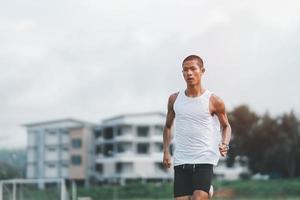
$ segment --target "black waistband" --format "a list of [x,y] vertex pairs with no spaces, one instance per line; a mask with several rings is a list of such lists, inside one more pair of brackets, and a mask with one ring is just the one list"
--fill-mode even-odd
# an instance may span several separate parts
[[209,169],[213,167],[213,165],[211,164],[207,164],[203,163],[205,164],[185,164],[174,166],[174,169],[196,169],[194,168],[201,169],[199,168],[204,169]]

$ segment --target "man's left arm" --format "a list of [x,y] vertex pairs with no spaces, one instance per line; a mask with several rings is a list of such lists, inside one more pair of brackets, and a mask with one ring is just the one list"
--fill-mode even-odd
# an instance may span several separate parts
[[226,156],[229,149],[229,144],[231,136],[231,126],[230,126],[226,112],[224,101],[220,98],[214,95],[212,95],[211,98],[213,113],[217,115],[222,129],[222,139],[220,144],[219,145],[219,149],[222,156]]

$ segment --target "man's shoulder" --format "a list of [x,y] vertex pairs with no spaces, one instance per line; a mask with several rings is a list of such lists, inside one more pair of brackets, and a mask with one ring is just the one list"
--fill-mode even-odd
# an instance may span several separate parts
[[222,98],[213,93],[212,93],[210,97],[210,100],[215,103],[219,103],[223,102]]
[[212,93],[210,97],[210,101],[213,106],[216,110],[222,109],[225,105],[223,100],[218,96],[217,95]]
[[179,90],[178,92],[172,93],[169,97],[169,102],[170,102],[174,103],[179,93]]

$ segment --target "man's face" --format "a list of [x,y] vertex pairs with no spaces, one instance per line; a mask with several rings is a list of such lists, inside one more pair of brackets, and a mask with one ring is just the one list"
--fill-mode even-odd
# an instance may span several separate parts
[[189,60],[185,62],[184,61],[183,68],[183,75],[185,80],[188,86],[189,85],[199,85],[201,80],[201,76],[203,75],[204,71],[205,71],[203,67],[200,68],[200,67],[197,61],[195,60]]

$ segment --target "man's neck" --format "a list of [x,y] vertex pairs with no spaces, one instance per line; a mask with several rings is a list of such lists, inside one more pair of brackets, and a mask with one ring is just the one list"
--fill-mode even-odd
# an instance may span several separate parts
[[204,88],[200,85],[187,85],[187,90],[186,88],[185,92],[188,97],[196,97],[201,95],[205,92],[205,88]]

